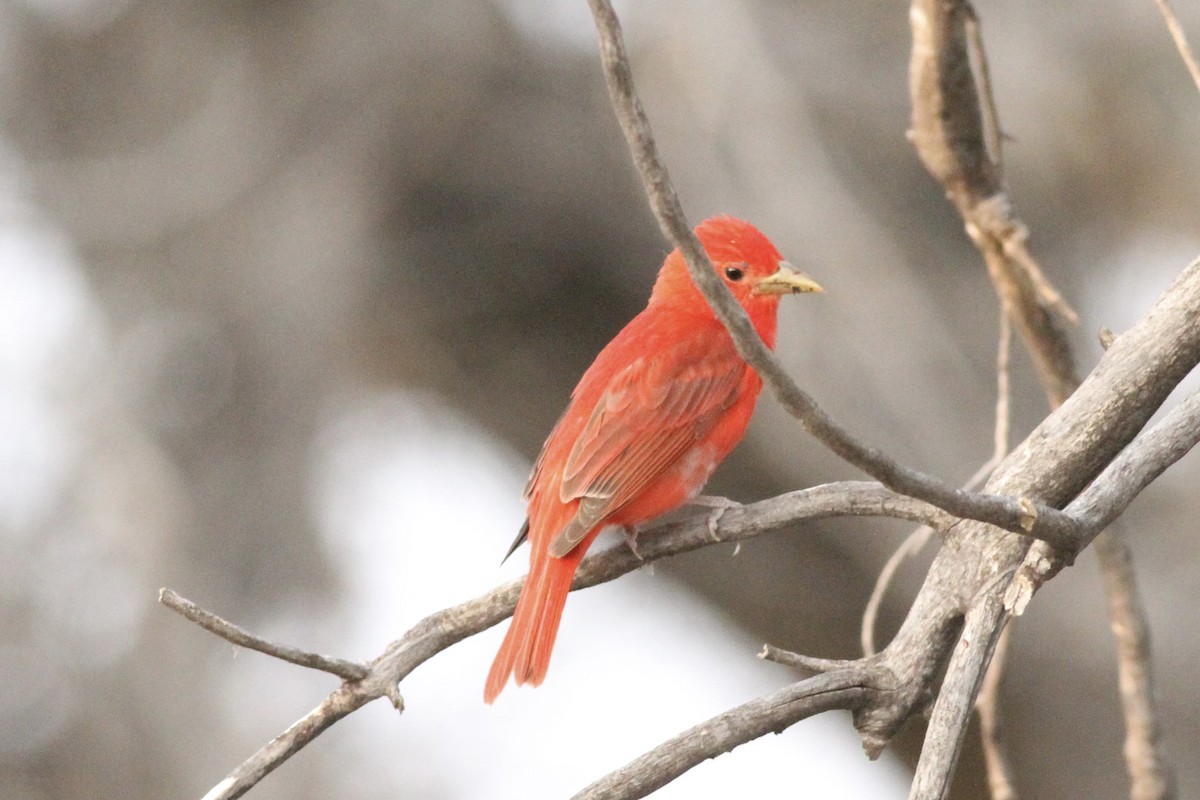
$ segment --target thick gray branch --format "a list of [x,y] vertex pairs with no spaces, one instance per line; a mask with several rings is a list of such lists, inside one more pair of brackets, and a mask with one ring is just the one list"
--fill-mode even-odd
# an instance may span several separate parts
[[[1200,263],[1189,265],[1140,322],[1114,342],[1095,369],[1068,400],[1046,419],[999,467],[987,487],[993,491],[1025,495],[1053,505],[1067,504],[1095,480],[1088,496],[1109,497],[1110,489],[1124,498],[1126,491],[1109,483],[1125,481],[1125,469],[1111,471],[1103,481],[1096,479],[1130,442],[1179,381],[1200,361]],[[943,632],[949,616],[1011,590],[1009,576],[1021,566],[1029,541],[1010,536],[990,537],[984,525],[968,521],[952,529],[892,647],[923,650],[925,641]],[[1000,631],[999,618],[988,642],[977,644],[989,652]],[[1106,512],[1091,516],[1092,525],[1103,525],[1109,520]],[[938,759],[956,750],[931,750],[929,758]],[[930,772],[952,769],[953,762],[930,767]],[[967,703],[971,698],[945,698],[947,702]],[[933,798],[945,796],[927,792],[913,797]],[[1089,541],[1098,531],[1092,528],[1086,537]],[[1080,500],[1087,508],[1101,508]],[[1114,503],[1103,507],[1119,511]],[[1005,604],[1014,609],[1011,596]]]
[[[1008,593],[1007,605],[1017,614],[1021,614],[1034,593],[1047,581],[1072,562],[1076,553],[1085,548],[1110,524],[1116,519],[1138,495],[1164,471],[1200,442],[1200,391],[1188,397],[1148,431],[1138,437],[1113,460],[1089,487],[1067,506],[1067,511],[1082,521],[1084,534],[1075,547],[1064,551],[1051,551],[1035,559],[1026,559]],[[1113,553],[1110,545],[1105,553]],[[1134,602],[1131,597],[1124,602]],[[1200,267],[1200,260],[1193,267]]]
[[[1023,567],[1010,584],[1006,573],[998,575],[994,585],[1009,584],[1004,598],[990,590],[970,610],[935,704],[912,789],[911,798],[947,798],[954,767],[975,700],[993,650],[1010,613],[1021,611],[1035,590],[1067,564],[1067,555]],[[1123,651],[1120,658],[1122,702],[1128,720],[1126,753],[1136,796],[1147,798],[1168,797],[1171,790],[1170,771],[1162,762],[1158,747],[1158,727],[1153,711],[1147,637],[1136,594],[1130,596],[1131,570],[1122,544],[1115,554],[1113,540],[1105,541],[1110,557],[1127,574],[1111,575],[1112,562],[1106,571],[1110,587],[1115,583],[1120,591],[1109,591],[1114,628]],[[1119,515],[1140,492],[1200,441],[1200,392],[1181,403],[1162,420],[1127,446],[1066,510],[1082,522],[1086,532],[1076,546],[1082,550]]]

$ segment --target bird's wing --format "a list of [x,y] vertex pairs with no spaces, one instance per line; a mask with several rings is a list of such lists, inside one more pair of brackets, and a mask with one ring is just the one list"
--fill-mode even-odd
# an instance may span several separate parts
[[564,466],[559,494],[563,502],[580,499],[576,516],[550,543],[550,554],[564,556],[600,522],[630,502],[656,478],[713,428],[722,413],[735,402],[747,366],[732,352],[726,357],[708,357],[679,366],[668,359],[639,359],[617,374],[600,398],[574,444]]

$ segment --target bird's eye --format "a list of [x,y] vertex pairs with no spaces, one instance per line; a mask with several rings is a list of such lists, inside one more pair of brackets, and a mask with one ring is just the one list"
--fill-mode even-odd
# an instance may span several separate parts
[[732,281],[740,281],[744,276],[744,272],[742,268],[733,266],[730,266],[725,268],[724,272],[727,278]]

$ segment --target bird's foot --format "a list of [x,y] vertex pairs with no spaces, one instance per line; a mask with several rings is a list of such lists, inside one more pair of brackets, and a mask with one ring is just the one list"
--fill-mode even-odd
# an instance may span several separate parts
[[720,541],[719,530],[719,523],[722,517],[728,509],[741,507],[742,504],[724,497],[716,496],[698,495],[687,504],[713,509],[708,516],[706,524],[710,537],[715,541]]

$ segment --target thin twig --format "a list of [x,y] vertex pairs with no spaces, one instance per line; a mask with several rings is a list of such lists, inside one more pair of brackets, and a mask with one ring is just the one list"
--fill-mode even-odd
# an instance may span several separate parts
[[189,620],[235,645],[251,649],[300,666],[330,673],[347,681],[359,681],[367,675],[368,669],[364,664],[304,651],[288,646],[274,643],[257,636],[184,598],[169,588],[161,588],[159,594],[159,602]]
[[717,275],[702,246],[690,228],[657,147],[648,121],[635,89],[618,18],[609,0],[589,0],[599,37],[599,47],[611,102],[622,129],[654,214],[665,236],[682,251],[693,280],[730,334],[741,357],[760,374],[784,408],[802,424],[803,428],[836,454],[897,492],[922,499],[958,517],[980,520],[1012,532],[1060,541],[1074,538],[1074,523],[1056,509],[1018,498],[966,492],[930,475],[902,466],[879,449],[864,444],[837,423],[789,377],[776,355],[762,342],[747,315]]
[[859,662],[850,660],[827,659],[808,656],[783,649],[771,644],[764,644],[763,649],[756,655],[760,659],[783,665],[802,669],[817,674],[834,671],[852,666]]
[[1009,645],[1016,625],[1016,619],[1010,619],[1003,629],[987,670],[976,701],[976,709],[980,719],[982,745],[991,800],[1017,800],[1014,775],[1004,736],[1005,729],[1003,706],[1000,700],[1005,675]]
[[1108,598],[1110,622],[1120,655],[1118,659],[1120,696],[1127,726],[1124,754],[1131,781],[1130,800],[1168,800],[1176,796],[1172,771],[1162,758],[1161,731],[1153,701],[1154,693],[1153,662],[1150,653],[1150,634],[1148,622],[1136,587],[1130,549],[1114,530],[1110,529],[1097,536],[1094,547],[1098,554],[1103,553],[1102,572]]
[[990,70],[978,17],[973,7],[969,3],[964,5],[965,29],[970,42],[969,53],[975,57],[971,60],[972,74],[977,78],[977,87],[981,100],[982,119],[988,156],[999,174],[1003,174],[1003,133],[1000,127],[998,111],[994,96]]
[[1198,89],[1200,89],[1200,69],[1190,47],[1185,33],[1168,0],[1155,0],[1165,20],[1171,36],[1182,59]]
[[1012,328],[1011,322],[1006,310],[1001,308],[996,361],[997,393],[994,428],[992,462],[999,463],[1008,452],[1011,426],[1011,398],[1010,375]]

